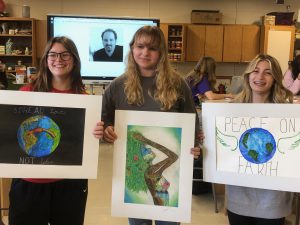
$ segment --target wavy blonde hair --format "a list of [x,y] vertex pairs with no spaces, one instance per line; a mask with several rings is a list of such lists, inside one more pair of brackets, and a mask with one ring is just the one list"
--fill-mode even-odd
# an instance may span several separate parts
[[[155,100],[160,102],[162,106],[161,107],[162,110],[168,110],[174,105],[178,98],[182,97],[180,90],[182,79],[180,75],[173,70],[168,59],[168,55],[164,36],[162,32],[159,27],[153,26],[144,26],[139,29],[135,34],[130,44],[130,50],[127,57],[127,65],[125,73],[126,79],[124,88],[127,99],[128,104],[135,104],[139,106],[144,104],[144,99],[143,92],[140,81],[140,72],[139,67],[134,60],[133,53],[134,44],[140,40],[147,40],[146,46],[152,48],[157,49],[159,53],[159,59],[155,71],[156,80],[155,83],[155,88],[152,96]],[[152,93],[147,93],[150,95]]]
[[262,61],[265,61],[269,63],[271,72],[274,79],[274,82],[271,88],[271,89],[268,100],[273,103],[292,103],[293,101],[293,94],[288,90],[284,87],[282,82],[283,76],[281,68],[277,60],[273,57],[269,55],[260,54],[255,57],[249,64],[246,70],[243,75],[244,77],[243,89],[241,93],[239,94],[235,100],[236,102],[251,103],[253,102],[252,95],[252,91],[249,82],[249,78],[250,74],[254,71],[258,63]]
[[211,90],[215,90],[216,78],[216,64],[215,60],[211,57],[202,57],[198,62],[192,71],[188,73],[187,78],[191,87],[198,85],[198,84],[203,78],[206,74]]

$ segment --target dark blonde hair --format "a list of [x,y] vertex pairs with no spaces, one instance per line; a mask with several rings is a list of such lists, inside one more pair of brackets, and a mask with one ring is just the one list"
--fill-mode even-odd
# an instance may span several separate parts
[[43,54],[40,61],[39,72],[38,70],[37,78],[32,84],[33,91],[44,92],[50,92],[52,89],[52,80],[53,76],[48,67],[47,58],[49,52],[52,47],[55,43],[59,43],[63,45],[66,49],[73,57],[73,68],[71,72],[71,89],[76,93],[84,93],[85,91],[84,85],[81,78],[81,62],[79,56],[78,51],[74,42],[70,39],[61,35],[60,37],[54,37],[49,40],[46,46]]
[[246,70],[243,75],[244,77],[243,89],[241,93],[237,96],[236,101],[237,102],[252,103],[253,99],[252,98],[252,90],[249,83],[249,78],[250,74],[254,71],[258,63],[262,61],[265,61],[269,63],[272,76],[274,80],[274,82],[271,88],[268,100],[273,103],[288,103],[286,102],[292,103],[293,101],[293,94],[288,90],[284,87],[282,82],[283,76],[281,68],[277,60],[273,57],[269,55],[260,54],[255,57],[249,64]]
[[188,73],[187,78],[188,82],[191,87],[195,87],[203,78],[206,75],[211,89],[214,90],[215,90],[216,78],[216,64],[215,60],[211,57],[202,57],[198,62],[192,71]]
[[154,99],[160,102],[164,111],[170,109],[181,96],[180,92],[181,82],[183,82],[180,75],[173,70],[168,59],[167,48],[165,43],[165,39],[163,34],[159,27],[153,26],[144,26],[139,29],[135,34],[130,44],[130,51],[128,55],[126,71],[125,72],[126,79],[124,88],[127,99],[128,104],[132,104],[141,105],[144,103],[144,98],[142,89],[140,81],[140,73],[139,68],[137,64],[134,60],[133,53],[134,44],[139,40],[143,39],[147,41],[146,45],[158,50],[159,54],[159,58],[158,62],[156,66],[155,74],[156,78],[155,85],[155,89],[153,95]]

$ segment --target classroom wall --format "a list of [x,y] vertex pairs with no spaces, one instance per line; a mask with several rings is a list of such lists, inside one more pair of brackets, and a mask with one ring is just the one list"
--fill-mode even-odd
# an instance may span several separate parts
[[[67,14],[90,15],[113,16],[155,17],[160,19],[162,23],[190,23],[190,15],[192,10],[220,10],[223,14],[223,24],[252,24],[261,22],[261,16],[274,11],[281,12],[286,10],[287,5],[290,5],[290,9],[295,12],[294,18],[298,18],[298,14],[300,7],[300,0],[285,0],[285,4],[276,4],[274,0],[112,0],[53,0],[49,1],[43,0],[4,0],[7,6],[7,10],[11,16],[18,17],[22,17],[22,5],[29,5],[31,9],[30,17],[38,19],[37,52],[38,58],[42,53],[46,40],[46,14]],[[241,75],[247,65],[244,63],[218,63],[217,68],[217,76],[226,76]],[[180,73],[185,74],[189,72],[196,63],[177,63],[173,65]]]

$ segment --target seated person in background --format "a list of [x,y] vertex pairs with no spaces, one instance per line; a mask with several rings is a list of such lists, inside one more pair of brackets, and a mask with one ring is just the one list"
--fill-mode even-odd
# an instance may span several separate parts
[[117,34],[114,30],[110,29],[107,29],[103,31],[101,35],[102,40],[103,48],[96,51],[93,55],[93,60],[96,61],[105,61],[118,62],[122,62],[123,60],[123,47],[118,45],[116,45],[117,39]]
[[300,55],[297,55],[294,60],[293,60],[289,69],[285,72],[283,80],[283,85],[288,89],[295,95],[299,95],[300,89]]
[[227,98],[233,98],[233,95],[230,93],[226,94],[222,94],[214,93],[215,89],[214,87],[216,82],[216,73],[215,75],[216,68],[216,64],[214,59],[210,57],[204,57],[199,60],[199,61],[195,67],[187,76],[187,81],[192,91],[193,98],[195,102],[196,105],[200,105],[199,104],[203,98],[203,97],[208,99],[209,100],[215,100]]

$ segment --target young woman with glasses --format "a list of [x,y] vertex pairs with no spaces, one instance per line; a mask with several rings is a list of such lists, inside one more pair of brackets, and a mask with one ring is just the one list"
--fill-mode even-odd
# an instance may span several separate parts
[[[69,224],[76,225],[83,225],[85,209],[88,191],[88,183],[87,179],[31,179],[13,179],[10,192],[9,223],[11,225],[29,224],[32,225],[65,225]],[[78,94],[85,94],[85,89],[81,79],[80,69],[81,64],[77,49],[73,41],[65,37],[53,37],[47,44],[40,62],[40,69],[38,73],[37,79],[28,85],[21,88],[22,91],[48,92]],[[103,122],[98,122],[95,127],[93,133],[96,138],[100,139],[103,135]]]

